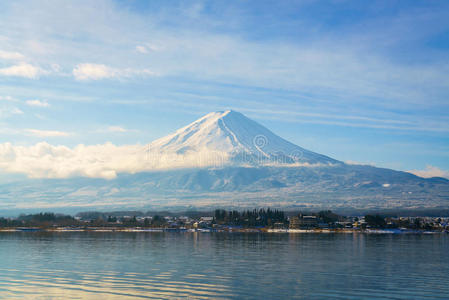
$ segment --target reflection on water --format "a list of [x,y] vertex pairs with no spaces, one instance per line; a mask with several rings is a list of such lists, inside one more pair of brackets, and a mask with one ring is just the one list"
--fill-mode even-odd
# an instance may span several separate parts
[[211,284],[196,282],[193,274],[189,281],[178,281],[170,279],[170,271],[163,274],[156,275],[152,278],[145,278],[147,274],[127,273],[116,273],[112,272],[87,274],[70,272],[59,270],[52,270],[26,271],[0,269],[1,275],[0,292],[1,298],[15,298],[22,299],[28,297],[48,297],[69,299],[90,298],[94,299],[105,298],[111,299],[138,298],[168,298],[187,297],[199,299],[212,297],[214,298],[233,297],[228,287],[218,284]]
[[176,298],[253,298],[276,299],[283,298],[318,299],[449,299],[449,239],[447,235],[378,235],[348,234],[283,234],[131,233],[66,232],[60,233],[14,233],[0,232],[0,298],[75,299]]

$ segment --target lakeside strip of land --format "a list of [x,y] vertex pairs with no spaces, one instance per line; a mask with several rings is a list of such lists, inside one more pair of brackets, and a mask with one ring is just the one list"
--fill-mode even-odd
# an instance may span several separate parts
[[276,209],[257,209],[242,211],[218,209],[208,212],[202,212],[192,211],[179,214],[173,214],[168,212],[158,213],[134,211],[99,212],[82,212],[74,216],[54,213],[22,214],[17,217],[9,218],[0,217],[0,232],[31,232],[35,231],[60,232],[90,231],[95,232],[222,232],[263,233],[367,233],[390,234],[420,234],[443,233],[449,232],[449,217],[409,217],[372,215],[368,214],[363,216],[341,216],[329,210],[315,212],[291,212],[287,213]]
[[79,228],[69,227],[47,228],[23,227],[17,228],[0,228],[0,233],[3,232],[115,232],[119,233],[124,232],[144,233],[159,232],[169,232],[208,233],[280,233],[299,234],[303,233],[322,234],[400,234],[449,234],[449,230],[432,230],[434,231],[424,230],[396,229],[321,229],[317,228],[313,229],[283,229],[261,228],[235,228],[229,227],[217,229],[215,228],[162,228],[101,228],[91,227]]

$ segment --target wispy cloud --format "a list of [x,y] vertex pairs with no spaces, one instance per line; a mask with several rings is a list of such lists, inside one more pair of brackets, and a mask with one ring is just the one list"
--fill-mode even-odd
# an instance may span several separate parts
[[137,46],[136,47],[136,51],[138,51],[138,52],[143,54],[147,54],[148,52],[147,48],[144,46],[139,45]]
[[25,113],[20,109],[16,107],[12,106],[2,106],[4,107],[0,107],[0,117],[9,117],[13,115],[21,115]]
[[[136,3],[104,0],[95,4],[87,0],[80,0],[75,11],[68,2],[51,0],[43,3],[15,1],[6,3],[0,12],[1,44],[0,76],[16,76],[0,87],[0,93],[14,96],[22,104],[23,99],[48,99],[55,108],[58,101],[77,101],[76,105],[58,105],[58,116],[51,116],[52,124],[39,124],[45,128],[52,128],[58,120],[61,127],[73,117],[72,107],[79,112],[106,105],[108,116],[120,112],[124,129],[128,118],[139,118],[141,132],[146,131],[144,118],[150,118],[151,109],[168,111],[165,125],[154,129],[155,135],[162,134],[178,116],[189,114],[196,115],[229,107],[249,113],[250,117],[271,122],[275,129],[295,125],[297,136],[315,134],[301,131],[303,124],[318,124],[313,128],[326,128],[337,134],[350,135],[359,148],[366,141],[365,128],[378,133],[371,139],[391,138],[391,134],[411,139],[431,132],[432,138],[422,139],[423,143],[438,144],[447,140],[449,119],[444,112],[448,111],[449,77],[448,53],[444,45],[444,35],[447,30],[449,17],[448,4],[432,2],[424,4],[381,4],[365,5],[347,2],[322,4],[318,1],[296,1],[280,4],[270,4],[254,1],[255,6],[240,2],[224,5],[214,1],[205,6],[199,1],[184,3],[158,1],[148,9],[128,9]],[[96,129],[98,124],[88,113],[76,117]],[[45,84],[31,85],[21,78],[35,78],[44,77]],[[34,124],[18,124],[11,121],[8,127],[35,128]],[[348,9],[362,13],[356,18],[348,18],[344,12]],[[36,68],[47,70],[52,76],[45,77]],[[118,141],[126,135],[110,135]],[[86,82],[97,81],[99,88]],[[123,103],[131,105],[121,112]],[[121,99],[122,103],[113,102],[111,98]],[[151,78],[155,74],[161,74],[160,78]],[[173,95],[181,91],[185,95]]]
[[15,107],[11,109],[11,113],[14,114],[24,114],[24,112],[18,108],[15,108]]
[[426,178],[439,177],[448,178],[449,180],[449,171],[446,171],[439,168],[435,166],[429,165],[428,164],[424,170],[413,170],[407,171],[415,175]]
[[17,102],[19,101],[15,98],[10,96],[0,96],[0,101],[16,102]]
[[[35,45],[37,39],[44,50],[51,51],[51,56],[42,50],[38,59],[49,65],[57,58],[73,71],[73,76],[80,81],[160,74],[185,78],[268,88],[278,88],[317,94],[334,99],[338,96],[348,103],[362,103],[377,98],[371,105],[404,107],[403,103],[421,103],[423,98],[427,99],[426,104],[441,103],[440,94],[447,94],[448,81],[446,77],[448,66],[445,59],[439,60],[437,56],[416,59],[413,64],[401,63],[399,59],[390,58],[384,48],[388,45],[392,48],[402,41],[404,28],[418,27],[414,22],[426,23],[429,19],[444,20],[446,16],[441,12],[427,12],[425,17],[414,18],[416,12],[408,11],[401,14],[401,18],[389,18],[376,22],[369,19],[355,24],[336,31],[319,23],[320,19],[304,15],[305,8],[298,11],[298,19],[284,21],[291,25],[297,25],[291,38],[283,39],[272,33],[253,39],[246,37],[254,32],[245,32],[246,18],[236,3],[232,15],[225,9],[222,15],[208,16],[199,1],[184,5],[164,5],[147,14],[136,14],[111,1],[102,2],[102,12],[88,1],[82,1],[79,6],[83,13],[72,12],[64,2],[52,2],[46,6],[36,4],[33,9],[23,10],[23,4],[12,5],[7,18],[0,22],[4,27],[14,19],[15,14],[25,14],[24,19],[29,21],[16,25],[27,29],[36,39],[24,41],[9,37],[24,49],[31,43]],[[270,19],[270,26],[283,28],[284,20]],[[52,16],[66,14],[67,18],[63,23]],[[389,26],[389,32],[378,32],[380,28],[386,28],[385,23]],[[367,34],[358,28],[375,28]],[[223,30],[232,23],[236,30]],[[70,42],[62,43],[56,36],[65,38]],[[120,56],[120,66],[112,66]],[[95,59],[93,63],[77,63],[92,60],[93,55]],[[136,51],[143,54],[153,52],[149,55],[135,55]],[[134,45],[135,51],[130,51],[129,45]],[[80,36],[90,37],[85,39],[73,38]],[[208,26],[191,26],[204,23]],[[174,13],[179,14],[178,18],[173,18]],[[168,21],[173,26],[165,26]],[[38,28],[48,28],[44,32]],[[145,37],[150,41],[146,44]]]
[[162,50],[160,46],[158,46],[148,43],[141,45],[137,45],[136,47],[136,51],[142,54],[147,54],[151,52],[154,52]]
[[50,105],[47,101],[43,101],[36,99],[32,99],[34,100],[28,100],[25,102],[28,106],[43,107],[49,107]]
[[25,133],[35,136],[40,137],[66,137],[72,135],[68,132],[52,130],[48,130],[30,129],[25,129]]
[[371,162],[365,163],[367,162],[361,162],[349,160],[345,161],[346,164],[351,165],[362,165],[375,166],[375,164]]
[[135,76],[155,76],[155,73],[148,69],[134,69],[130,68],[120,69],[107,66],[103,64],[83,63],[79,64],[74,68],[72,73],[76,80],[84,81],[91,80],[96,80],[116,78],[125,78]]
[[129,131],[129,130],[124,128],[120,126],[109,126],[107,129],[107,131],[111,132],[120,133],[124,133]]
[[104,126],[97,129],[98,130],[90,131],[93,133],[111,133],[115,134],[134,133],[139,132],[139,130],[135,129],[130,129],[123,126],[115,125],[111,125],[109,126]]
[[24,55],[18,52],[12,52],[0,50],[0,60],[22,60],[25,58]]

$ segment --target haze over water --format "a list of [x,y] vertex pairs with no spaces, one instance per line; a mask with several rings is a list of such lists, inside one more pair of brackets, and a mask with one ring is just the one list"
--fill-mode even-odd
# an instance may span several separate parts
[[414,235],[338,234],[254,234],[232,233],[111,233],[95,232],[31,233],[1,232],[0,237],[0,298],[75,299],[195,298],[230,298],[275,299],[286,298],[309,299],[449,299],[449,237],[445,234]]

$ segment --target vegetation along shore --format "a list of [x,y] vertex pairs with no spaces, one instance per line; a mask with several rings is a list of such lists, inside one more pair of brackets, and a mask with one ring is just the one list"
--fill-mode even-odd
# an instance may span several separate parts
[[0,217],[0,231],[121,231],[130,232],[179,231],[202,232],[252,232],[327,233],[331,232],[340,233],[362,232],[369,233],[449,233],[449,217],[419,217],[383,216],[379,214],[368,214],[361,216],[343,216],[328,210],[316,212],[285,212],[280,210],[268,208],[257,209],[241,211],[218,209],[214,211],[204,212],[193,211],[180,213],[128,211],[102,212],[81,212],[74,216],[49,212],[34,214],[22,215],[12,218]]

